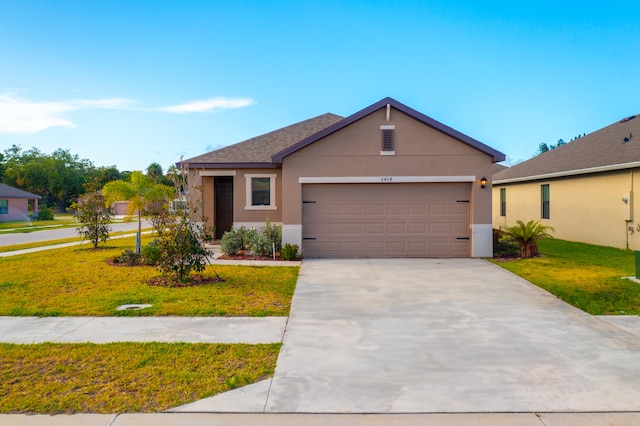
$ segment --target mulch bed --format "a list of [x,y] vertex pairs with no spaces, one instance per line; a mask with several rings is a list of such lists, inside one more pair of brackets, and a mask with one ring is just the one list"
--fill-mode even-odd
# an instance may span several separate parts
[[200,275],[192,275],[189,282],[184,283],[176,281],[171,277],[162,277],[164,276],[155,277],[147,281],[146,284],[151,286],[166,287],[178,288],[185,287],[190,287],[210,284],[222,282],[225,282],[226,280],[220,277],[208,277]]
[[[242,254],[237,254],[233,255],[223,254],[217,260],[247,260],[270,261],[282,261],[281,257],[277,253],[275,257],[271,256],[257,256]],[[293,261],[299,260],[301,259],[290,259]]]

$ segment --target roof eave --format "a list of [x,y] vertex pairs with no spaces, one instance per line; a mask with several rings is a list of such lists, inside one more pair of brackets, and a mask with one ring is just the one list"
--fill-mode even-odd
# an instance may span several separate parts
[[190,163],[182,162],[177,164],[178,168],[179,167],[186,164],[187,168],[192,169],[254,169],[275,168],[279,168],[279,166],[275,164],[267,162],[258,162],[254,163],[250,162],[218,163],[210,163],[206,162]]
[[629,169],[640,168],[640,161],[625,163],[581,169],[571,170],[537,175],[495,180],[493,181],[493,185],[544,180],[562,177],[566,177],[612,171]]

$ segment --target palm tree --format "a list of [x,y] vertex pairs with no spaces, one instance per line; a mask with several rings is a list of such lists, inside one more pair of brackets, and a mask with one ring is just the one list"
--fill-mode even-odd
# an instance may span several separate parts
[[138,218],[138,228],[136,246],[136,253],[140,254],[141,224],[141,219],[142,213],[154,203],[161,202],[167,202],[172,199],[175,193],[175,189],[169,186],[155,183],[147,176],[138,170],[131,173],[129,182],[118,180],[107,183],[102,189],[102,193],[105,198],[107,205],[111,205],[114,201],[129,201],[129,205],[127,211],[129,215],[137,214]]
[[543,225],[538,221],[531,220],[525,224],[522,220],[518,220],[515,225],[504,229],[502,239],[517,242],[520,246],[522,258],[530,258],[537,255],[537,242],[544,239],[553,238],[549,231],[554,232],[554,229],[550,226]]

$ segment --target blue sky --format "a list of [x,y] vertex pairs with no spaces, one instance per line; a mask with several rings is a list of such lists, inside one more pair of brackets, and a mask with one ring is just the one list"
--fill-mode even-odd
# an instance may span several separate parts
[[16,143],[24,149],[35,147],[48,153],[60,147],[102,166],[115,165],[121,170],[140,170],[157,161],[166,169],[172,163],[327,112],[347,116],[383,98],[389,96],[505,153],[512,162],[532,157],[540,142],[553,143],[599,129],[624,117],[640,113],[638,75],[640,68],[640,2],[486,1],[145,1],[141,0],[69,1],[1,0],[0,5],[0,152]]

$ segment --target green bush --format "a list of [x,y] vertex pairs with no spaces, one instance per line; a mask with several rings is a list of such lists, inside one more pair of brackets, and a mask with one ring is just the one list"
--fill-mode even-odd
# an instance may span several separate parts
[[49,209],[45,207],[43,208],[42,208],[38,211],[37,220],[53,220],[54,216],[50,209]]
[[272,241],[267,237],[265,233],[261,232],[255,232],[251,235],[249,243],[247,248],[253,255],[258,256],[267,256],[273,254],[273,250]]
[[141,260],[141,256],[133,251],[129,249],[125,249],[119,257],[113,260],[115,263],[124,264],[130,266],[135,266],[140,264]]
[[281,249],[282,231],[282,226],[276,225],[271,225],[269,219],[267,219],[263,228],[261,232],[271,243],[275,244],[275,250],[278,251]]
[[282,259],[288,261],[297,258],[299,246],[296,244],[291,244],[287,243],[281,248],[280,253],[281,260]]
[[147,265],[155,266],[159,263],[161,256],[161,245],[159,239],[155,239],[147,245],[142,248],[142,253],[143,262]]
[[244,249],[243,241],[237,230],[233,229],[224,233],[221,240],[221,244],[220,248],[222,252],[228,255],[236,255],[239,251]]

